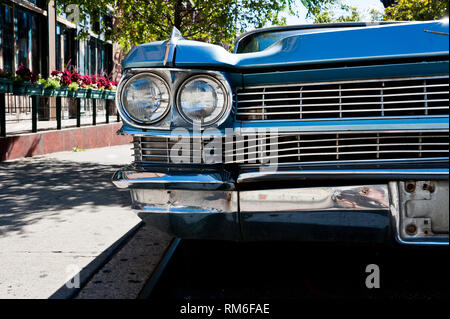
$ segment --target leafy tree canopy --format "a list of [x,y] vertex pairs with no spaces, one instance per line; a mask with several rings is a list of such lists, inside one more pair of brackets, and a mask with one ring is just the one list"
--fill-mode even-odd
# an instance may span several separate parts
[[[218,44],[231,43],[237,34],[249,29],[262,27],[267,24],[278,25],[286,24],[282,12],[287,11],[291,14],[298,15],[295,5],[295,0],[190,0],[186,1],[178,0],[55,0],[60,11],[70,12],[75,6],[81,20],[90,17],[91,22],[96,20],[96,32],[105,34],[107,39],[116,40],[126,49],[134,45],[153,41],[167,39],[170,35],[173,26],[177,27],[186,38],[200,40]],[[115,20],[102,19],[98,17],[112,14]],[[68,17],[77,18],[77,15],[72,14]]]
[[362,19],[361,14],[356,7],[352,7],[344,3],[340,3],[332,1],[326,5],[322,7],[317,7],[308,12],[313,19],[313,23],[323,23],[342,22],[361,21]]
[[[413,21],[436,20],[448,15],[448,0],[397,0],[393,5],[386,8],[384,14],[372,9],[368,12],[370,21],[388,20],[407,21]],[[338,0],[301,0],[308,10],[308,16],[313,19],[313,23],[319,23],[342,22],[367,20],[357,8],[347,5],[344,1]]]
[[448,15],[448,0],[400,0],[394,5],[386,8],[384,15],[384,20],[409,21],[415,21],[436,20]]
[[356,7],[348,5],[345,1],[335,0],[302,0],[303,3],[308,10],[307,17],[312,18],[312,23],[325,23],[344,22],[373,21],[380,21],[383,17],[382,13],[374,9],[371,9],[367,11],[361,11]]

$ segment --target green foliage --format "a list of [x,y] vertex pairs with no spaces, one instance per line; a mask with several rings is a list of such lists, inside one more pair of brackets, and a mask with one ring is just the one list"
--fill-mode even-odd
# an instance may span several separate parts
[[379,21],[383,19],[383,14],[374,9],[364,12],[359,11],[356,7],[353,7],[340,0],[301,0],[303,4],[308,10],[307,17],[312,18],[313,23],[324,23],[345,22],[372,21]]
[[97,27],[99,34],[104,33],[107,39],[116,40],[127,50],[134,45],[154,41],[167,39],[170,35],[173,26],[177,27],[185,38],[199,40],[217,44],[230,44],[237,34],[250,28],[262,27],[267,24],[280,25],[285,23],[285,19],[281,18],[281,13],[286,10],[295,15],[299,14],[295,6],[295,0],[191,0],[187,1],[177,0],[72,0],[55,0],[63,12],[67,5],[74,4],[80,6],[80,19],[83,20],[90,15],[91,21],[100,21],[98,17],[113,14],[115,19],[112,23],[100,22]]
[[409,21],[415,21],[436,20],[448,15],[448,0],[399,0],[397,4],[393,6],[389,7],[385,9],[384,20]]
[[72,82],[72,83],[68,85],[69,92],[70,91],[77,91],[79,88],[79,84],[75,82]]
[[321,23],[344,22],[361,21],[362,18],[360,13],[356,7],[352,7],[346,4],[335,1],[325,1],[328,3],[322,6],[317,6],[313,8],[309,12],[313,19],[313,23]]
[[44,85],[45,88],[48,88],[57,89],[61,87],[60,80],[54,77],[50,77],[46,79],[42,78],[41,77],[38,81],[38,83]]

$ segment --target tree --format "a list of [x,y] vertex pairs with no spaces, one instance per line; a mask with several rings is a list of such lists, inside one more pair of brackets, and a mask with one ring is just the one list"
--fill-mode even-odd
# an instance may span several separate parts
[[386,7],[384,15],[384,20],[409,21],[415,21],[436,20],[448,15],[448,0],[400,0],[392,6]]
[[383,14],[374,9],[371,9],[367,12],[362,12],[355,7],[351,6],[340,0],[302,0],[303,5],[307,8],[308,12],[307,17],[312,18],[314,23],[350,22],[356,22],[369,19],[371,21],[378,21],[382,20]]
[[362,19],[361,14],[356,7],[352,7],[346,4],[334,2],[330,2],[329,4],[323,7],[317,7],[313,9],[309,12],[313,19],[313,23],[321,23],[344,22],[361,21]]
[[[88,18],[92,21],[97,22],[97,32],[106,35],[107,39],[118,41],[123,47],[127,49],[134,45],[159,40],[167,39],[170,35],[173,26],[177,27],[186,38],[199,40],[218,44],[231,43],[237,34],[250,28],[262,27],[268,23],[275,25],[285,24],[285,19],[280,14],[287,9],[292,14],[297,14],[294,4],[295,0],[191,0],[187,1],[179,0],[56,0],[59,9],[65,11],[76,5],[81,20]],[[99,18],[112,13],[114,17],[114,23],[108,23],[108,19]],[[81,36],[87,33],[81,32]]]

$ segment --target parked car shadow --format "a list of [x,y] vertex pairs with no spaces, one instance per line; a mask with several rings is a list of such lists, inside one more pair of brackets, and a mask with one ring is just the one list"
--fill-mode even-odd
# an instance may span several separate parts
[[99,206],[120,206],[131,207],[130,193],[118,191],[111,183],[111,177],[115,170],[119,169],[121,165],[105,165],[93,163],[82,163],[44,158],[31,160],[27,159],[11,162],[0,163],[0,236],[12,231],[20,231],[23,226],[34,223],[43,218],[43,214],[48,218],[63,219],[62,210],[78,208],[82,210],[87,204],[92,212],[97,211]]

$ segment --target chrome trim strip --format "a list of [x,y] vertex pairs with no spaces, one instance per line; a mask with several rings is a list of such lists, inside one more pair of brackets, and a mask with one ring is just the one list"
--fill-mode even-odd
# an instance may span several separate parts
[[[347,165],[371,164],[384,165],[397,164],[400,162],[406,162],[409,164],[418,164],[428,163],[429,166],[431,162],[436,162],[448,164],[449,157],[431,157],[429,158],[407,158],[389,159],[367,160],[350,160],[328,161],[321,161],[295,162],[288,162],[278,163],[278,167],[294,166],[297,167],[306,167],[314,165],[321,165],[325,164],[329,166],[334,165],[340,165],[349,164]],[[259,168],[261,164],[246,164],[239,167],[250,168],[254,167]]]
[[189,172],[183,171],[165,172],[156,170],[152,171],[138,171],[132,167],[128,167],[115,172],[112,178],[112,181],[115,186],[120,189],[132,189],[136,188],[143,189],[166,188],[171,189],[187,189],[216,190],[223,189],[230,190],[234,189],[234,180],[230,178],[226,180],[220,173],[206,172]]
[[[347,89],[333,90],[335,89],[321,90],[309,90],[289,91],[289,93],[310,93],[333,92],[345,92],[364,91],[371,90],[370,88],[345,88]],[[448,86],[445,84],[433,84],[429,85],[419,85],[413,86],[391,87],[387,87],[383,88],[383,91],[394,89],[407,89],[416,88],[437,87],[441,87]],[[259,90],[258,92],[237,92],[238,96],[257,95],[262,94]],[[277,94],[285,94],[287,91],[273,91],[268,93],[272,95]],[[381,95],[375,96],[377,95],[368,95],[368,97],[380,97]],[[380,88],[373,88],[372,90],[380,90]],[[354,96],[345,96],[345,98],[350,98]],[[394,96],[401,95],[403,94],[392,94]],[[247,87],[249,90],[255,87]],[[310,98],[303,98],[306,99],[312,99]],[[419,94],[424,94],[420,92]],[[262,89],[266,89],[265,87]],[[444,92],[447,93],[449,92]],[[339,97],[334,97],[337,98]]]
[[[341,96],[340,99],[363,98],[368,97],[373,98],[405,96],[426,95],[443,94],[447,94],[450,92],[446,91],[447,92],[433,92],[407,93],[397,94],[375,95],[348,96]],[[301,97],[297,98],[287,98],[267,99],[247,100],[243,100],[239,102],[241,103],[269,102],[284,101],[292,101],[317,100],[317,97]],[[407,100],[391,101],[369,102],[347,103],[338,103],[341,105],[349,105],[372,104],[383,104],[406,103],[413,103],[422,102],[425,100]],[[333,103],[331,104],[302,104],[302,106],[310,107],[319,106],[332,106],[337,104]],[[299,105],[266,105],[265,108],[294,107]],[[339,96],[324,96],[319,99],[339,99]],[[448,101],[448,99],[442,99],[440,100],[432,100],[433,102]],[[253,109],[257,107],[242,107],[239,109]],[[297,93],[288,91],[283,93]],[[301,91],[302,95],[307,92]],[[273,94],[270,92],[266,92],[266,94]]]
[[[270,159],[281,158],[300,157],[332,155],[340,156],[347,155],[355,155],[359,154],[363,155],[370,154],[387,154],[420,153],[418,154],[427,153],[442,153],[444,152],[441,150],[393,150],[391,151],[361,151],[355,152],[357,151],[351,152],[332,152],[310,153],[300,153],[270,156],[260,156],[256,158],[260,161],[265,161]],[[238,160],[234,160],[229,162],[224,163],[243,163],[248,162],[248,159],[242,159]],[[303,163],[303,161],[298,161],[299,164]],[[245,154],[253,154],[251,153],[242,153]],[[254,153],[257,154],[257,152]]]
[[366,185],[362,186],[322,187],[283,189],[276,189],[249,191],[241,191],[239,195],[240,199],[240,212],[290,212],[305,211],[310,212],[314,211],[335,210],[389,210],[389,193],[386,185]]
[[426,32],[434,34],[448,36],[450,35],[449,33],[441,32],[434,31],[430,30],[424,30],[424,32]]
[[173,213],[178,214],[183,213],[206,214],[229,213],[234,213],[238,211],[238,194],[234,191],[206,190],[199,191],[193,190],[175,190],[153,189],[132,189],[131,193],[133,205],[133,209],[154,213]]
[[[448,120],[448,115],[412,115],[410,116],[378,116],[358,117],[354,117],[344,119],[346,120],[375,120],[396,119],[419,119],[442,118],[447,118]],[[334,118],[309,119],[288,119],[276,120],[277,123],[302,122],[320,122],[333,121],[342,120],[342,118]],[[267,123],[267,120],[236,120],[236,122],[247,123]]]
[[369,82],[392,81],[417,80],[430,79],[441,79],[448,78],[448,75],[442,75],[438,76],[413,77],[386,78],[370,79],[357,80],[337,81],[312,82],[302,82],[301,84],[297,83],[275,84],[259,86],[247,86],[246,89],[268,88],[272,87],[276,87],[299,86],[299,85],[304,86],[310,86],[336,84],[346,84],[366,82],[369,83]]
[[[284,137],[287,136],[296,136],[300,134],[304,136],[313,135],[315,136],[320,135],[324,135],[345,134],[349,135],[356,134],[354,135],[361,134],[370,134],[374,133],[383,134],[387,133],[391,134],[398,133],[408,134],[417,133],[447,133],[448,135],[448,130],[440,129],[431,129],[429,130],[397,130],[375,131],[371,131],[365,130],[353,132],[351,131],[335,131],[305,132],[277,132],[276,135]],[[403,135],[398,135],[396,136],[387,136],[383,138],[395,138],[406,137]],[[249,136],[256,136],[260,133],[256,133],[246,133],[242,135]],[[438,136],[430,136],[433,137],[440,137]],[[326,140],[319,140],[322,141],[328,141]],[[365,138],[371,138],[370,136]],[[377,138],[376,136],[372,138]],[[415,136],[412,136],[413,139]],[[268,133],[270,134],[270,130]]]
[[[313,114],[318,114],[351,113],[356,111],[354,110],[346,110],[334,111],[336,110],[328,111],[300,111],[296,112],[292,111],[286,112],[268,112],[264,109],[264,113],[259,113],[245,112],[237,113],[236,115],[262,116],[279,115],[290,115]],[[422,110],[425,111],[430,110],[435,110],[448,109],[449,107],[440,106],[436,107],[428,107],[406,108],[399,108],[385,109],[385,112],[390,111],[418,111]],[[359,109],[355,112],[381,112],[381,110],[377,109]],[[345,119],[351,119],[351,117],[346,117]],[[307,107],[313,105],[304,105]],[[447,103],[450,100],[446,100]],[[413,101],[416,102],[418,101]],[[386,117],[381,117],[384,118]]]
[[175,53],[177,42],[184,39],[180,31],[175,27],[172,28],[171,38],[167,41],[165,53],[163,63],[164,66],[173,66],[174,64]]
[[[406,123],[404,122],[392,123],[392,121],[384,121],[380,119],[380,122],[376,123],[365,123],[362,121],[355,121],[351,118],[343,119],[339,121],[329,121],[336,123],[329,124],[325,121],[318,120],[314,121],[297,121],[302,123],[292,125],[290,122],[279,123],[282,122],[261,121],[257,123],[251,123],[243,121],[238,121],[243,125],[235,128],[235,132],[245,135],[254,134],[255,130],[259,127],[268,129],[272,128],[276,128],[279,134],[296,132],[303,133],[331,134],[337,132],[342,132],[342,128],[345,127],[347,133],[382,133],[397,132],[401,130],[406,133],[411,132],[419,128],[425,133],[438,129],[448,130],[449,125],[448,116],[443,118],[445,122],[439,123],[428,121]],[[406,117],[404,120],[408,120]]]
[[359,170],[312,170],[290,171],[270,171],[270,166],[267,166],[265,172],[263,167],[259,172],[246,172],[239,175],[237,179],[237,183],[257,182],[281,179],[300,179],[306,176],[338,176],[355,177],[359,175],[376,177],[381,175],[400,176],[398,175],[415,176],[423,176],[428,175],[439,176],[447,179],[449,174],[449,169],[405,169],[382,169],[378,170],[374,169]]

